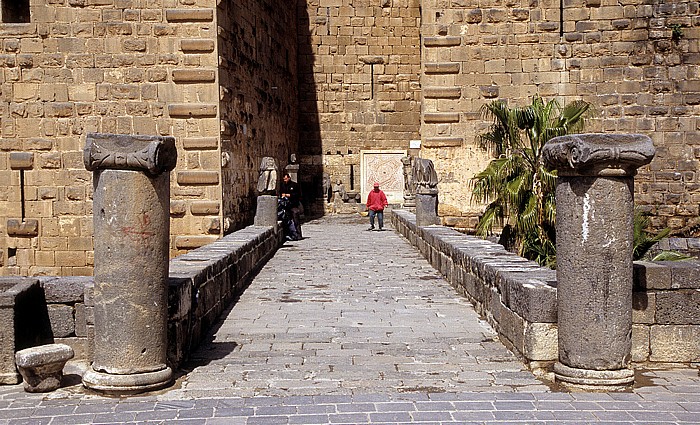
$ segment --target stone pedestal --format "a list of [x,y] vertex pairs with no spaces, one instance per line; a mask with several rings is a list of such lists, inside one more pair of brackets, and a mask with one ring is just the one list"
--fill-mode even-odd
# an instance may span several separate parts
[[255,213],[254,225],[259,226],[275,226],[277,223],[277,208],[278,204],[277,197],[273,195],[261,195],[257,197],[256,215]]
[[554,369],[556,379],[564,386],[579,389],[609,390],[622,388],[634,382],[634,372],[629,368],[631,359],[633,251],[633,178],[638,167],[650,162],[654,154],[654,148],[650,139],[642,135],[621,135],[585,134],[557,137],[546,144],[543,155],[547,166],[558,171],[556,194],[557,280],[559,360]]
[[24,389],[28,392],[48,392],[60,388],[63,373],[63,369],[67,361],[74,357],[74,351],[70,346],[63,344],[47,344],[18,351],[15,356],[18,369],[24,380]]
[[437,190],[433,191],[419,191],[415,197],[415,204],[416,226],[427,226],[440,224],[440,220],[437,214],[437,207],[438,203],[437,196]]
[[172,380],[172,371],[166,364],[167,340],[167,286],[169,254],[169,171],[175,167],[177,155],[173,137],[130,136],[102,134],[89,134],[84,152],[85,167],[93,172],[93,206],[95,262],[94,271],[94,321],[95,331],[94,362],[82,379],[86,387],[109,393],[135,393],[161,388]]

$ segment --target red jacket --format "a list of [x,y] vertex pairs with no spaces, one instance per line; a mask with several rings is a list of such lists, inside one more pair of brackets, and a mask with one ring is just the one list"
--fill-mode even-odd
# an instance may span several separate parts
[[383,191],[378,189],[370,191],[368,196],[366,205],[368,209],[376,211],[382,211],[387,205],[388,207],[388,202],[386,196]]

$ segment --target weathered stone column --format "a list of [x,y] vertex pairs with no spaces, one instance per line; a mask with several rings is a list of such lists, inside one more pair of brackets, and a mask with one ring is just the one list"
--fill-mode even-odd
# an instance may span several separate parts
[[415,204],[416,226],[426,226],[440,224],[440,220],[437,214],[438,198],[438,191],[437,187],[438,181],[437,174],[434,168],[432,161],[427,159],[415,158],[413,162],[412,171],[412,181],[415,188]]
[[257,188],[259,195],[257,198],[256,213],[254,217],[254,225],[259,226],[277,226],[277,207],[278,203],[276,193],[278,177],[278,169],[275,158],[265,156],[262,160],[259,171],[259,176]]
[[166,385],[172,380],[172,371],[166,364],[167,342],[167,285],[169,258],[169,172],[176,166],[177,154],[174,138],[170,137],[99,134],[88,134],[84,151],[84,162],[87,169],[93,172],[94,258],[94,314],[95,334],[94,361],[83,377],[83,383],[86,387],[110,393],[135,393],[156,389]]
[[547,166],[558,171],[556,190],[557,215],[556,220],[558,324],[559,359],[554,368],[556,380],[568,387],[580,389],[615,389],[634,383],[634,371],[630,368],[632,319],[633,251],[633,178],[638,167],[650,163],[656,150],[648,136],[639,135],[582,134],[554,138],[544,146],[543,158]]

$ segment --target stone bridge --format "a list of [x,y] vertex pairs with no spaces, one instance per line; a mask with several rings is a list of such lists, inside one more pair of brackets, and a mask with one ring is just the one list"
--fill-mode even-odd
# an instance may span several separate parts
[[[55,341],[72,343],[81,358],[65,367],[64,386],[48,395],[24,393],[21,384],[0,386],[0,424],[29,423],[182,423],[194,424],[427,423],[455,424],[474,423],[648,423],[649,419],[670,424],[698,423],[698,370],[685,364],[652,369],[638,363],[636,386],[626,393],[565,393],[552,386],[548,374],[532,374],[513,341],[518,322],[527,327],[555,330],[554,323],[531,325],[518,314],[534,317],[525,307],[537,305],[502,297],[503,280],[480,282],[475,276],[501,276],[490,267],[505,267],[509,256],[522,270],[523,262],[492,245],[440,226],[415,227],[413,214],[395,210],[389,232],[367,232],[365,220],[354,217],[329,217],[304,224],[304,240],[282,244],[274,228],[251,227],[230,235],[216,243],[171,260],[169,326],[171,366],[179,366],[175,383],[160,391],[137,397],[101,397],[83,387],[80,378],[90,354],[92,318],[91,280],[87,278],[24,280],[7,289],[8,280],[1,281],[4,294],[0,308],[5,308],[9,293],[21,300],[20,288],[44,293],[48,315]],[[636,323],[642,317],[652,333],[655,326],[649,319],[670,320],[662,290],[649,289],[644,307],[635,304]],[[663,265],[648,265],[646,285],[678,286],[680,273]],[[456,252],[472,251],[473,286],[458,286],[465,258]],[[453,287],[466,294],[477,288],[490,302],[470,302]],[[448,279],[424,258],[423,251],[441,269],[448,271]],[[527,290],[553,291],[546,281]],[[542,302],[538,314],[543,316],[550,304]],[[690,336],[676,345],[698,342]],[[671,275],[671,280],[653,281],[661,275]],[[497,264],[486,260],[495,254],[501,261]],[[677,329],[693,329],[698,325],[677,325]],[[683,356],[698,355],[679,350]],[[408,241],[420,245],[417,251]]]

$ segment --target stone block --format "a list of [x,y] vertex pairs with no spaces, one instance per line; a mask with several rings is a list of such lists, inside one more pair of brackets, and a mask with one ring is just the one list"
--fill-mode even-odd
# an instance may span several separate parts
[[15,384],[19,382],[20,378],[15,366],[15,351],[50,342],[52,337],[43,292],[37,278],[0,277],[0,328],[0,384]]
[[671,272],[671,288],[676,289],[700,289],[700,261],[696,260],[686,260],[688,261],[664,262],[659,263],[669,267]]
[[367,64],[384,64],[385,60],[383,56],[361,56],[358,58],[360,62]]
[[700,292],[696,290],[680,290],[676,291],[664,291],[656,293],[656,324],[667,325],[700,325]]
[[43,277],[39,278],[45,294],[47,303],[60,303],[71,304],[84,301],[85,287],[93,283],[93,278],[89,276],[69,276],[57,278],[53,277]]
[[84,303],[76,303],[74,307],[75,309],[75,335],[78,337],[87,337],[87,331],[88,319],[87,314],[88,316],[87,308]]
[[455,74],[459,73],[460,69],[460,62],[437,62],[435,63],[424,63],[425,74]]
[[423,115],[423,121],[426,123],[458,123],[460,120],[460,114],[456,112],[424,112]]
[[438,37],[431,36],[423,38],[423,43],[425,47],[441,47],[460,46],[462,38],[459,36],[448,36]]
[[632,318],[633,324],[652,324],[655,322],[656,304],[656,292],[633,292],[633,303]]
[[655,325],[651,327],[650,338],[650,352],[649,360],[653,362],[678,362],[683,363],[700,361],[700,332],[700,326],[686,325]]
[[190,206],[190,210],[193,215],[215,215],[219,214],[220,210],[220,202],[216,201],[193,201]]
[[529,361],[553,361],[558,359],[558,335],[556,323],[530,323],[525,321],[524,333],[523,350],[522,355]]
[[194,235],[185,235],[181,236],[177,236],[175,239],[175,246],[179,249],[193,249],[201,247],[211,243],[217,240],[218,238],[214,236]]
[[32,152],[10,152],[9,156],[9,160],[10,168],[14,170],[28,170],[32,169],[34,161],[34,156]]
[[39,226],[38,220],[34,219],[27,219],[23,220],[19,219],[7,219],[6,229],[8,236],[21,237],[34,237],[38,236]]
[[214,9],[165,9],[165,15],[167,22],[209,22],[213,21],[214,13]]
[[73,306],[61,304],[49,304],[47,307],[48,314],[51,326],[52,333],[54,337],[58,337],[60,338],[72,336],[75,332],[75,324],[74,311]]
[[216,117],[217,113],[217,104],[199,104],[189,103],[177,104],[168,104],[168,112],[170,117],[184,118],[182,117],[193,118]]
[[206,39],[184,39],[180,41],[180,48],[183,52],[190,53],[205,53],[214,51],[215,45],[214,40]]
[[668,266],[666,264],[641,261],[634,262],[633,278],[635,290],[654,289],[671,289],[671,272]]
[[177,174],[177,183],[180,185],[217,185],[219,182],[219,173],[215,171],[178,171]]
[[463,145],[463,138],[459,137],[426,137],[422,143],[422,147],[427,148],[435,148],[454,147],[458,147]]
[[457,99],[461,97],[461,87],[457,86],[447,86],[443,87],[439,86],[433,86],[431,87],[425,87],[423,90],[423,94],[424,98],[433,99],[441,98],[448,99]]
[[205,83],[214,82],[216,75],[214,70],[198,69],[176,69],[172,71],[172,78],[175,83]]
[[632,331],[632,343],[631,354],[633,362],[645,362],[649,360],[650,350],[650,326],[633,324]]
[[66,362],[75,356],[72,348],[64,344],[47,344],[18,351],[15,357],[17,366],[24,380],[24,389],[28,392],[47,392],[55,390],[60,387],[63,374],[62,372]]
[[183,138],[182,141],[184,149],[189,150],[195,150],[216,149],[219,147],[219,143],[218,138],[214,137],[199,137],[197,138]]

